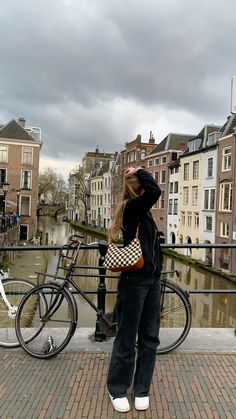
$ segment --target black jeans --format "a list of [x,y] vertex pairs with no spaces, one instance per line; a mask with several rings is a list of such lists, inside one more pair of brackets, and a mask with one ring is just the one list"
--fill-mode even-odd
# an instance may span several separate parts
[[[159,344],[160,308],[160,276],[156,274],[151,274],[132,276],[122,273],[118,285],[117,312],[118,332],[114,342],[108,375],[107,386],[110,394],[114,397],[125,397],[128,389],[131,385],[134,374],[133,388],[135,396],[143,397],[148,395],[152,378],[156,357],[156,349]],[[135,369],[135,345],[138,334],[138,349]]]

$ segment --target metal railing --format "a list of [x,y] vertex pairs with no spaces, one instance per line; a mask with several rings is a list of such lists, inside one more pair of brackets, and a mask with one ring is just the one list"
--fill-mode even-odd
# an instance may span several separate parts
[[[96,278],[99,280],[97,290],[84,290],[85,293],[90,294],[97,294],[97,307],[104,312],[106,311],[106,294],[115,294],[117,293],[116,289],[111,289],[107,290],[106,285],[106,279],[118,279],[120,275],[110,275],[103,266],[104,259],[107,248],[107,242],[103,241],[99,241],[98,244],[87,246],[82,244],[80,248],[87,251],[94,250],[99,250],[99,256],[98,265],[76,265],[76,269],[83,269],[87,270],[89,269],[98,270],[98,273],[73,273],[73,277]],[[236,248],[236,244],[228,243],[220,244],[216,243],[212,244],[186,244],[161,244],[162,249],[189,248],[187,249],[196,248]],[[58,245],[22,246],[17,246],[0,246],[0,251],[5,252],[47,250],[62,250],[62,246]],[[236,289],[188,289],[188,294],[236,294]],[[100,332],[98,322],[96,322],[95,339],[101,341],[106,337]],[[73,290],[72,292],[76,293],[78,292]],[[219,274],[219,271],[214,273]]]

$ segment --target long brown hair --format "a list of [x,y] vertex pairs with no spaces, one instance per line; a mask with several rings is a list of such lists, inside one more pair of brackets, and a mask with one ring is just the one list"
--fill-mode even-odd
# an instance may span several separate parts
[[123,180],[124,184],[119,203],[118,203],[109,231],[108,238],[108,242],[116,242],[119,237],[119,233],[123,225],[123,215],[125,206],[128,200],[136,198],[142,194],[143,188],[136,175],[131,175],[128,177],[124,177]]

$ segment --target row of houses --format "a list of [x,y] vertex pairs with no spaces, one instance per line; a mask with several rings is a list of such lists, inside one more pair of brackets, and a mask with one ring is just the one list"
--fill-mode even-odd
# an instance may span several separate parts
[[[85,221],[84,204],[76,196],[76,175],[71,173],[69,179],[69,217],[104,229],[109,227],[122,187],[122,173],[129,166],[142,166],[151,173],[158,183],[161,189],[161,197],[151,210],[158,227],[160,235],[166,243],[187,243],[191,244],[232,243],[236,242],[236,215],[235,190],[236,186],[235,159],[236,118],[232,114],[222,126],[210,124],[203,127],[200,132],[194,135],[170,133],[157,145],[151,131],[148,142],[143,142],[140,135],[134,140],[125,144],[124,149],[113,154],[99,151],[98,146],[95,152],[87,152],[83,158],[82,169],[85,175],[87,217]],[[178,251],[197,259],[205,263],[233,272],[236,267],[235,249],[220,248],[214,249],[178,249]]]

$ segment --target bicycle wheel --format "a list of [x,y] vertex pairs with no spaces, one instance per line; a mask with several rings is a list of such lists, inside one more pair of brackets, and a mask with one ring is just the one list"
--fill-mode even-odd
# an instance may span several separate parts
[[[13,278],[9,278],[1,280],[5,293],[4,299],[0,294],[0,346],[12,348],[20,346],[16,335],[15,328],[15,319],[17,310],[20,302],[25,294],[31,290],[35,285],[29,281],[21,279]],[[4,301],[5,296],[6,296],[6,300]]]
[[191,306],[188,296],[180,287],[171,281],[167,280],[168,281],[161,281],[161,303],[160,326],[160,331],[159,336],[160,344],[157,350],[157,354],[162,354],[167,353],[177,348],[184,341],[188,334],[191,326],[192,317]]
[[46,359],[56,355],[67,345],[74,333],[77,323],[77,307],[74,298],[66,288],[62,288],[57,284],[50,283],[36,287],[27,294],[22,300],[19,306],[16,317],[16,333],[19,341],[24,350],[36,358]]

